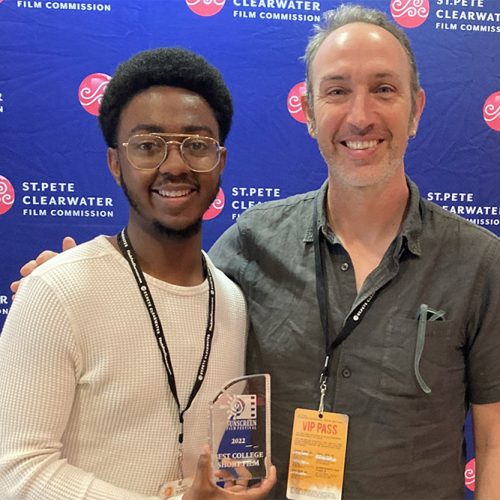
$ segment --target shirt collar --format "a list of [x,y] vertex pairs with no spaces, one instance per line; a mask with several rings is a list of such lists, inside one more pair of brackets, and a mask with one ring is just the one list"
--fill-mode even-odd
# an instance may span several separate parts
[[[334,233],[328,226],[325,208],[326,206],[326,198],[328,186],[328,180],[325,180],[316,195],[313,202],[317,208],[317,213],[318,217],[317,222],[317,226],[323,233],[325,237]],[[308,224],[306,228],[303,240],[306,243],[312,243],[314,238],[314,205],[312,205]]]
[[[410,194],[408,211],[401,230],[400,235],[403,245],[412,253],[417,256],[421,254],[421,245],[420,243],[422,231],[422,215],[420,209],[420,195],[419,190],[415,183],[408,177],[406,178]],[[339,239],[328,225],[325,208],[326,206],[326,197],[328,186],[328,180],[326,180],[318,191],[314,201],[317,207],[318,218],[317,222],[317,226],[331,243],[340,243]],[[314,211],[312,210],[308,221],[310,221],[306,228],[303,240],[306,243],[312,243],[314,234]]]
[[401,235],[403,239],[403,242],[410,252],[417,256],[421,255],[422,216],[420,208],[420,194],[417,186],[408,176],[406,178],[410,193],[410,196],[408,210],[406,217],[402,224]]

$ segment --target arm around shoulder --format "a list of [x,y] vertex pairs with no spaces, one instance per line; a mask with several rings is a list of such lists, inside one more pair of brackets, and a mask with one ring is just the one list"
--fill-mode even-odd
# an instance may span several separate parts
[[[29,261],[22,266],[19,271],[21,276],[19,280],[14,281],[10,284],[10,288],[13,293],[14,294],[12,298],[14,299],[19,287],[22,278],[26,277],[32,273],[36,268],[53,257],[57,255],[57,253],[49,250],[45,250],[40,253],[35,259]],[[76,246],[77,244],[75,240],[71,236],[67,236],[63,239],[62,246],[62,251],[65,251]]]

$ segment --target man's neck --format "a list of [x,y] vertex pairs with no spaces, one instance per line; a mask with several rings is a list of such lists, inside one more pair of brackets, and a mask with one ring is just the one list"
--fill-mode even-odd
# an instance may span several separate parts
[[[130,242],[136,254],[141,269],[144,273],[171,284],[182,286],[194,286],[202,283],[205,279],[202,261],[201,242],[201,232],[186,238],[177,238],[157,233],[153,230],[147,231],[130,224],[127,229]],[[112,238],[112,242],[117,248],[116,238]]]
[[355,188],[337,185],[330,178],[327,196],[327,212],[328,222],[350,256],[354,267],[356,278],[356,286],[359,291],[368,275],[378,266],[391,243],[399,232],[406,213],[409,197],[409,191],[404,174],[383,185],[360,188]]
[[409,189],[403,175],[402,179],[396,179],[385,184],[363,188],[355,188],[335,185],[334,181],[329,181],[327,197],[327,215],[329,224],[341,240],[358,240],[370,244],[376,244],[380,241],[391,240],[397,235],[404,219],[409,198]]

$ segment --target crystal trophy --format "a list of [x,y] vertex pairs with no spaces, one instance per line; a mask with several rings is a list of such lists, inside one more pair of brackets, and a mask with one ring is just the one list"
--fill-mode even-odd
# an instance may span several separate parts
[[267,476],[267,470],[271,462],[270,413],[270,374],[257,374],[234,379],[228,382],[215,398],[210,405],[210,432],[213,468],[218,471],[217,480],[221,482],[239,480],[250,481],[250,485],[263,479]]

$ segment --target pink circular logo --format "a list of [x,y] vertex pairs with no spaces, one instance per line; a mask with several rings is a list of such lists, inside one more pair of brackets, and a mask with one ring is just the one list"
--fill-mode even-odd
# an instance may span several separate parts
[[299,122],[303,123],[307,122],[304,112],[302,108],[301,100],[301,96],[306,93],[306,87],[305,82],[300,82],[293,87],[289,92],[287,99],[287,104],[288,110],[290,114],[293,118]]
[[7,212],[12,208],[15,198],[15,193],[14,189],[12,185],[8,179],[0,175],[0,215],[1,215]]
[[99,116],[99,109],[105,89],[112,78],[106,74],[100,73],[94,73],[85,77],[81,83],[78,92],[78,97],[81,105],[87,112],[95,116]]
[[483,116],[485,121],[489,127],[496,131],[500,131],[500,90],[490,95],[486,100],[483,109]]
[[391,0],[391,13],[395,21],[400,25],[406,28],[416,28],[425,22],[429,15],[430,9],[429,4],[429,0]]
[[465,480],[465,485],[469,490],[474,491],[475,489],[475,460],[473,457],[466,465],[464,474]]
[[219,13],[223,8],[226,0],[186,0],[187,5],[191,11],[200,16],[206,17],[215,15]]
[[216,198],[204,214],[202,219],[205,221],[213,219],[217,217],[222,211],[224,207],[225,203],[225,197],[222,188],[220,188]]

